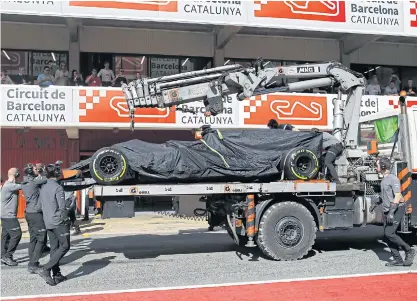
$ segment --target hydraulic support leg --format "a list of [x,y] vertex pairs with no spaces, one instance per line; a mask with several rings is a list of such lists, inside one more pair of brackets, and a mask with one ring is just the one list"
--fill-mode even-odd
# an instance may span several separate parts
[[255,213],[256,215],[255,206],[255,200],[254,195],[248,195],[247,197],[247,201],[248,205],[246,217],[246,223],[248,239],[248,244],[247,242],[246,247],[256,247],[254,240],[255,232]]

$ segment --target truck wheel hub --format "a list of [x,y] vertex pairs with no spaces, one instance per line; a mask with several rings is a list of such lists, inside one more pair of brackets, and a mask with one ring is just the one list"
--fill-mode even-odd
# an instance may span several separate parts
[[282,219],[277,223],[276,228],[276,239],[279,244],[285,247],[293,247],[297,245],[300,241],[302,237],[302,227],[297,218],[287,217]]

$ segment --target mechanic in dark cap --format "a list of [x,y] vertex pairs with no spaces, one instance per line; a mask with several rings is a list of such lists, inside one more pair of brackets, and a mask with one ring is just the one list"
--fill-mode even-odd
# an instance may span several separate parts
[[[401,190],[401,183],[397,176],[391,173],[391,162],[389,158],[385,157],[380,157],[377,162],[377,172],[383,176],[383,180],[381,182],[381,186],[380,199],[371,206],[369,210],[372,213],[377,205],[382,203],[384,215],[383,214],[384,224],[384,233],[389,247],[393,256],[393,261],[387,263],[386,266],[412,266],[416,252],[407,243],[403,241],[401,237],[396,234],[396,232],[405,213],[406,205]],[[399,252],[400,246],[405,252],[405,259],[403,260]]]
[[297,131],[295,127],[290,124],[280,124],[274,119],[270,119],[267,125],[269,129],[280,129],[292,131]]
[[33,274],[39,267],[39,259],[41,258],[46,242],[46,230],[42,215],[41,202],[39,198],[41,186],[47,182],[46,178],[37,178],[36,165],[32,163],[29,163],[24,166],[24,177],[22,183],[22,191],[26,201],[25,217],[28,225],[28,229],[30,237],[30,241],[28,250],[29,256],[28,271]]
[[70,249],[70,230],[68,214],[65,202],[65,196],[63,187],[58,182],[58,181],[62,173],[60,164],[51,164],[45,167],[45,174],[48,182],[41,187],[40,194],[43,216],[49,239],[51,248],[50,259],[44,266],[36,271],[49,285],[53,286],[67,279],[61,273],[59,263],[60,261]]

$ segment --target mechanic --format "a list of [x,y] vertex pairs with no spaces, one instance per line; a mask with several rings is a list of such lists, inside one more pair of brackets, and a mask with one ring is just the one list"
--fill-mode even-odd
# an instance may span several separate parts
[[49,285],[53,286],[67,279],[66,277],[61,274],[59,262],[70,249],[70,236],[68,212],[65,202],[65,196],[63,187],[58,182],[62,172],[59,164],[51,164],[45,167],[47,183],[42,186],[40,190],[40,197],[44,221],[51,246],[50,259],[44,266],[36,271]]
[[29,273],[34,273],[39,267],[39,259],[41,258],[46,242],[46,230],[42,215],[41,204],[39,198],[41,186],[48,181],[44,178],[38,178],[35,171],[36,167],[34,163],[29,163],[24,166],[24,178],[21,184],[22,186],[22,191],[25,197],[26,203],[25,215],[28,226],[28,229],[30,237],[29,248],[28,247],[29,258],[28,269]]
[[[340,181],[334,165],[336,158],[342,154],[343,150],[343,145],[340,140],[333,135],[327,132],[323,132],[323,148],[326,152],[325,156],[324,163],[328,170],[332,178],[332,181],[340,185]],[[320,129],[314,128],[310,131],[314,132],[319,133]]]
[[68,204],[68,215],[70,222],[70,229],[74,229],[73,235],[77,235],[81,233],[81,231],[79,225],[77,225],[76,220],[76,199],[75,192],[64,192],[65,196],[65,203]]
[[[45,165],[38,160],[37,159],[34,163],[36,166],[35,171],[36,179],[46,179],[45,174]],[[47,244],[47,239],[48,239],[47,235],[45,235],[45,239],[43,253],[48,253],[50,252],[50,248]]]
[[[377,172],[383,175],[383,179],[380,184],[381,186],[380,199],[371,206],[369,210],[371,213],[374,211],[375,207],[382,203],[384,215],[383,214],[384,224],[384,234],[387,240],[387,243],[391,250],[393,257],[393,261],[386,263],[386,266],[412,266],[416,251],[413,249],[396,234],[397,229],[405,213],[406,203],[401,192],[401,183],[397,176],[391,173],[391,162],[389,158],[381,157],[377,162]],[[405,259],[403,260],[399,252],[400,246],[405,252]]]
[[18,168],[10,168],[8,171],[8,180],[3,183],[1,190],[1,224],[2,228],[1,245],[1,262],[10,266],[16,266],[17,262],[13,259],[13,255],[21,239],[22,235],[20,224],[17,218],[18,200],[18,192],[21,188],[21,185],[16,183],[16,179],[20,176]]
[[271,119],[270,121],[269,119],[268,125],[267,123],[268,128],[273,129],[280,129],[292,131],[298,131],[295,127],[290,124],[278,124],[278,123],[275,119]]

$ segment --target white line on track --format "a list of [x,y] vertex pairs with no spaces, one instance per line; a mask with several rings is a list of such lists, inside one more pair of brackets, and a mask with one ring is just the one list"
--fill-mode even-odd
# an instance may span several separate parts
[[216,284],[200,285],[169,287],[162,287],[137,289],[123,290],[99,291],[92,292],[72,293],[60,294],[38,295],[14,296],[0,298],[0,300],[30,299],[40,298],[57,297],[83,296],[94,295],[119,294],[126,293],[148,292],[157,291],[192,289],[219,287],[239,286],[254,285],[268,284],[292,282],[323,280],[346,278],[366,277],[375,276],[410,274],[417,274],[417,270],[406,270],[408,271],[386,272],[377,273],[355,274],[341,275],[318,277],[303,278],[287,279],[277,280],[257,281],[249,282],[227,283]]

